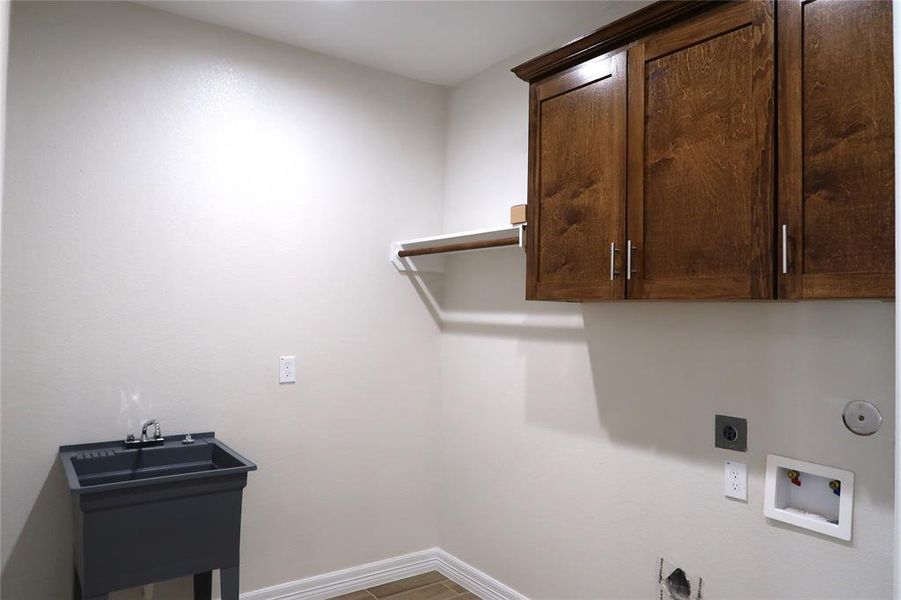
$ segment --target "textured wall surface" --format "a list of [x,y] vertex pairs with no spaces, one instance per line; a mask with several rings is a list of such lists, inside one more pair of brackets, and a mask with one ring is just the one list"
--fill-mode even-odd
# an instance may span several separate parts
[[[507,70],[526,55],[489,69],[449,91],[125,3],[18,3],[13,8],[2,276],[2,597],[18,600],[65,598],[69,589],[71,508],[55,452],[58,444],[123,437],[146,417],[159,417],[167,433],[211,429],[259,464],[245,495],[242,587],[245,591],[437,545],[536,599],[651,599],[660,555],[704,579],[707,598],[878,599],[891,597],[893,478],[893,304],[876,302],[556,304],[523,302],[524,255],[514,248],[450,257],[445,275],[413,281],[396,274],[385,258],[389,240],[506,224],[509,206],[526,200],[527,87]],[[765,454],[777,453],[854,470],[857,486],[853,541],[845,543],[767,521],[761,513]],[[713,413],[746,416],[750,428],[748,504],[722,498],[723,460],[738,456],[712,447]],[[887,425],[872,438],[854,438],[840,425],[840,407],[851,398],[870,400],[881,407]],[[276,384],[277,356],[297,354],[298,384]],[[186,580],[157,585],[157,599],[190,598]]]
[[[574,305],[523,301],[525,258],[519,249],[503,249],[449,259],[442,310],[446,321],[442,342],[441,546],[533,598],[655,598],[656,560],[661,556],[704,578],[705,598],[882,599],[891,597],[893,537],[893,352],[894,302],[748,303],[644,303]],[[445,213],[448,230],[504,224],[509,206],[526,200],[527,86],[508,73],[515,60],[488,70],[450,91]],[[846,543],[765,520],[762,512],[765,454],[780,454],[852,470],[857,479],[853,542]],[[880,406],[886,425],[870,439],[853,436],[841,425],[841,408],[850,399],[866,399]],[[749,451],[745,456],[713,448],[713,416],[717,413],[745,416],[749,423]],[[749,503],[723,498],[723,460],[745,457],[749,466]]]
[[[445,90],[128,3],[16,3],[12,17],[7,174],[3,239],[2,597],[12,600],[65,598],[70,588],[70,501],[55,455],[58,444],[121,438],[150,416],[160,418],[165,433],[211,430],[259,464],[245,493],[242,590],[257,588],[432,546],[437,538],[431,467],[430,411],[437,393],[438,331],[413,289],[386,261],[388,241],[439,230],[444,143]],[[298,384],[277,385],[278,355],[297,355]],[[157,598],[188,598],[185,581],[157,586]]]

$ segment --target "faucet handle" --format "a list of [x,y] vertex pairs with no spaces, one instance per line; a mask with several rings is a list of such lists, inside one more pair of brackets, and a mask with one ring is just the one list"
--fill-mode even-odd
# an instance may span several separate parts
[[155,426],[154,439],[158,440],[162,439],[161,428],[161,427],[158,421]]

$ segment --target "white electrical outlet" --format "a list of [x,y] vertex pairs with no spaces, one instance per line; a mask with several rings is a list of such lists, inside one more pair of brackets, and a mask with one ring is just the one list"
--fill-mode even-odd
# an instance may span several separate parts
[[744,463],[740,463],[726,460],[725,463],[725,471],[724,490],[725,496],[741,500],[747,500],[747,465]]
[[295,356],[281,356],[279,360],[279,384],[292,383],[296,383]]

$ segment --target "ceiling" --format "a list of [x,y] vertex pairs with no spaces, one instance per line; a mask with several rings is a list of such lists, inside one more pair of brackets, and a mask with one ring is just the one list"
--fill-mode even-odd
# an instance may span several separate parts
[[219,0],[149,0],[140,3],[169,12],[223,26],[341,58],[350,61],[435,84],[453,85],[517,53],[586,33],[639,8],[648,2],[632,0],[578,1],[561,0],[509,1],[438,0],[398,1],[329,0],[325,1]]

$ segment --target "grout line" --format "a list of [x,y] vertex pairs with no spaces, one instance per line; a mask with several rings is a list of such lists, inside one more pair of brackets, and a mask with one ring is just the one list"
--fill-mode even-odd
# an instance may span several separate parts
[[[458,594],[454,596],[449,600],[454,600],[462,597],[468,594],[472,594],[474,593],[465,588],[463,588],[465,591],[457,593]],[[443,583],[446,588],[452,592],[456,592],[456,590],[448,584],[455,583],[451,580],[446,578],[446,579]]]
[[[380,599],[371,592],[372,588],[361,590],[374,600],[388,600],[404,593],[417,590],[434,585],[439,584],[450,591],[456,591],[449,585],[455,582],[441,574],[443,578],[442,580],[407,590],[403,590],[397,594],[393,594]],[[451,598],[451,600],[473,593],[467,590],[465,592],[459,593]]]
[[[442,574],[438,573],[444,579],[398,592],[397,594],[393,594],[389,596],[386,596],[380,599],[371,592],[371,588],[364,590],[370,596],[376,600],[390,600],[405,593],[423,589],[423,588],[435,585],[440,585],[451,591],[455,591],[446,584],[452,581]],[[459,597],[457,595],[453,598]]]

